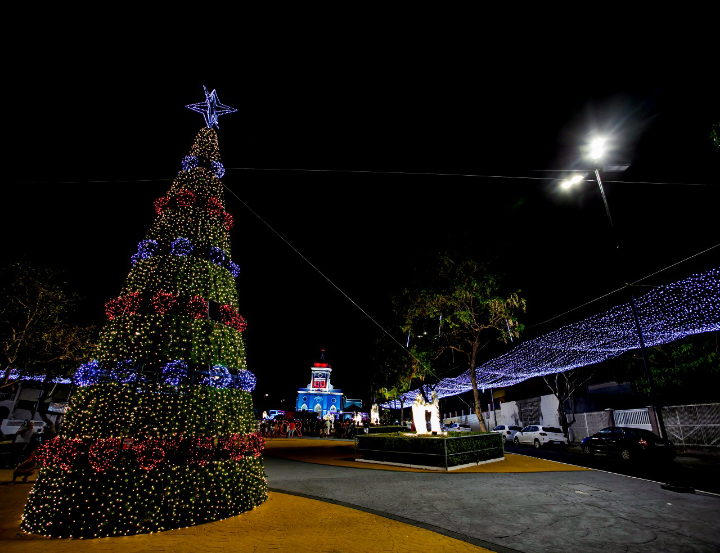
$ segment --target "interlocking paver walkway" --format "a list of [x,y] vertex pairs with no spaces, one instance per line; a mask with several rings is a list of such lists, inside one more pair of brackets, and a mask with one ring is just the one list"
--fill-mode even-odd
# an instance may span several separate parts
[[11,478],[11,470],[0,471],[0,550],[4,553],[91,553],[163,552],[192,553],[203,552],[234,553],[299,551],[357,553],[384,551],[403,553],[416,552],[420,543],[425,550],[443,553],[486,553],[490,550],[415,526],[359,510],[293,495],[271,492],[267,501],[252,511],[221,521],[153,534],[86,540],[52,539],[22,533],[19,527],[23,507],[32,484],[6,484]]

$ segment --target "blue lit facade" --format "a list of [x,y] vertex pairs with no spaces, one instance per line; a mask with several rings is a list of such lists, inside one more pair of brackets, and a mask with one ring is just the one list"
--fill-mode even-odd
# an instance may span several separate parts
[[307,387],[298,389],[296,405],[296,411],[315,411],[321,417],[325,417],[328,413],[339,417],[339,413],[344,410],[345,404],[345,397],[340,389],[335,389],[330,382],[331,368],[324,358],[324,349],[323,354],[318,362],[315,362],[311,368],[311,380]]

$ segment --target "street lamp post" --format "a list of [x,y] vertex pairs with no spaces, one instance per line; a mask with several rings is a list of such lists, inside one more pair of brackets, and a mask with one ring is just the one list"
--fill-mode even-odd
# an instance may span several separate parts
[[[641,325],[639,319],[638,312],[634,295],[630,294],[630,300],[631,308],[639,342],[645,372],[649,387],[649,398],[655,412],[660,433],[662,438],[667,438],[667,435],[662,414],[662,407],[659,403],[655,392],[652,378],[647,359],[646,349]],[[590,158],[597,163],[603,158],[605,151],[605,140],[601,138],[597,138],[590,143]],[[606,212],[612,231],[615,229],[609,207],[600,176],[599,168],[596,166],[594,170],[595,178],[597,184],[605,207]],[[563,188],[568,189],[585,179],[583,176],[577,175],[561,183]],[[616,250],[619,250],[619,245],[616,241]]]

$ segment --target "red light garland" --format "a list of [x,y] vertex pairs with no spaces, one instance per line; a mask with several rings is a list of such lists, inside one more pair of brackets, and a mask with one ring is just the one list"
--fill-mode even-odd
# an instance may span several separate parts
[[187,309],[188,314],[196,319],[207,317],[208,309],[208,301],[200,296],[196,295],[190,298],[188,302]]
[[219,199],[214,197],[210,197],[206,203],[206,208],[209,214],[217,216],[217,215],[221,215],[224,211],[223,207]]
[[225,212],[224,215],[224,219],[226,228],[228,231],[232,229],[234,225],[234,220],[233,216],[229,213]]
[[38,460],[41,466],[57,465],[62,470],[68,472],[73,468],[76,458],[81,452],[83,444],[82,440],[76,439],[64,440],[59,436],[41,445],[38,449]]
[[105,311],[109,320],[121,315],[131,315],[137,313],[139,308],[140,300],[139,292],[133,292],[109,301],[105,305]]
[[[162,315],[173,311],[180,314],[189,315],[196,319],[207,317],[208,303],[204,298],[196,295],[184,300],[171,293],[159,291],[151,299],[154,312]],[[142,300],[138,292],[134,292],[109,301],[105,304],[105,310],[109,321],[119,316],[136,314],[141,310]],[[247,327],[247,322],[232,305],[220,305],[220,322],[242,333]]]
[[222,305],[220,308],[221,322],[241,332],[243,332],[247,327],[247,323],[243,317],[230,305]]
[[121,440],[117,438],[109,438],[105,439],[98,439],[90,448],[88,452],[88,461],[95,472],[103,472],[108,469],[116,462],[121,446]]
[[196,194],[192,191],[187,189],[184,189],[179,191],[175,197],[176,205],[183,207],[189,207],[197,202],[197,198]]
[[188,458],[190,463],[196,463],[200,465],[204,465],[211,461],[215,454],[215,449],[213,437],[196,437],[190,439],[190,448]]
[[61,470],[68,472],[77,464],[87,462],[96,473],[104,472],[125,462],[134,460],[144,470],[149,472],[165,462],[169,462],[173,465],[192,464],[204,465],[219,457],[228,457],[237,462],[249,457],[259,458],[265,446],[265,439],[258,432],[246,435],[235,434],[217,439],[217,446],[214,437],[195,437],[187,439],[178,436],[167,438],[146,438],[134,441],[131,450],[121,450],[122,438],[90,439],[65,439],[57,437],[41,445],[38,450],[38,460],[40,465],[44,467],[58,466]]
[[152,302],[156,313],[160,314],[164,314],[170,311],[174,307],[178,300],[178,299],[175,295],[161,291],[159,291],[152,297]]
[[[201,206],[201,202],[197,195],[193,191],[186,189],[182,189],[173,197],[165,196],[155,200],[154,205],[157,214],[160,215],[169,207],[175,206],[180,207],[188,207],[194,205]],[[209,197],[204,203],[204,207],[210,215],[223,217],[223,222],[227,230],[233,229],[234,224],[234,217],[229,213],[225,212],[221,200],[216,197]]]
[[167,197],[162,197],[155,200],[154,205],[157,215],[161,215],[163,211],[167,208],[171,200]]
[[168,445],[162,440],[153,438],[138,442],[133,445],[133,449],[137,461],[142,469],[149,471],[158,466],[165,459],[165,448]]

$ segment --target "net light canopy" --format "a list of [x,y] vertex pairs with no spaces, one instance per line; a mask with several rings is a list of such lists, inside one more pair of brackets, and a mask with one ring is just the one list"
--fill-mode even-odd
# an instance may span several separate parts
[[[609,310],[536,338],[523,342],[507,353],[488,361],[475,369],[479,387],[507,387],[534,377],[558,373],[603,362],[640,347],[640,342],[630,302],[613,307]],[[720,330],[720,268],[716,268],[658,288],[636,298],[639,321],[646,346],[655,346],[675,341],[691,335]],[[457,377],[443,379],[436,384],[422,386],[427,397],[435,390],[439,398],[457,395],[472,390],[469,369]],[[416,388],[385,404],[384,407],[398,408],[410,406],[420,390]]]

